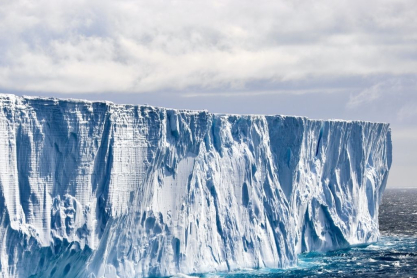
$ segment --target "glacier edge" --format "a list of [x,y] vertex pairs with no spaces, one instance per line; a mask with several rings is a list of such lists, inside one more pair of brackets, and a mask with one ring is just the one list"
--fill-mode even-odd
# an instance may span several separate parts
[[311,120],[304,117],[212,114],[206,111],[191,111],[87,101],[21,97],[0,94],[0,242],[1,246],[0,263],[2,277],[132,277],[165,276],[177,273],[197,273],[261,267],[283,268],[296,263],[297,253],[330,250],[378,240],[378,209],[392,162],[391,130],[388,124],[353,121],[326,120]]

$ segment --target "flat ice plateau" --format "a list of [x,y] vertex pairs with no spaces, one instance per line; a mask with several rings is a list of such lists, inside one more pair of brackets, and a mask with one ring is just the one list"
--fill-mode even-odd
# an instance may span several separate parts
[[0,259],[1,277],[124,277],[160,276],[263,267],[284,268],[297,263],[297,253],[330,250],[378,240],[378,207],[385,188],[392,159],[391,131],[388,124],[354,121],[318,120],[289,116],[236,115],[211,114],[206,111],[177,110],[148,106],[119,105],[108,102],[95,102],[0,95]]

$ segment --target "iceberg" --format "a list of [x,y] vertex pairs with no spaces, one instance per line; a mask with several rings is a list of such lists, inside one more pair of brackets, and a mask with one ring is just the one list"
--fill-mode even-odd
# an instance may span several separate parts
[[109,102],[95,102],[66,99],[23,97],[1,94],[0,99],[0,263],[1,277],[141,277],[228,271],[245,268],[284,268],[297,264],[297,253],[332,250],[379,240],[378,209],[387,181],[392,161],[391,133],[389,124],[358,121],[326,120],[312,120],[304,117],[282,116],[213,114],[206,111],[175,110],[144,105],[120,105]]

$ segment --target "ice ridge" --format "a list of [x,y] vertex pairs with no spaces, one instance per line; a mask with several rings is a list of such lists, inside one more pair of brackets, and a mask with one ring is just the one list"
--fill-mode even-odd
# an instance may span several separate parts
[[212,114],[206,111],[191,111],[87,101],[21,97],[0,94],[0,261],[1,277],[146,277],[263,267],[282,268],[294,265],[300,252],[323,251],[376,241],[378,237],[378,208],[387,180],[392,161],[391,131],[388,124],[353,121],[326,121],[288,116],[234,115]]

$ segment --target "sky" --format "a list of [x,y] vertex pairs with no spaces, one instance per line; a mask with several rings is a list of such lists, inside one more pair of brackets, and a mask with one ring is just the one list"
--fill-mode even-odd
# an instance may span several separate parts
[[235,0],[207,1],[111,1],[105,0],[78,1],[0,1],[0,92],[21,95],[32,95],[112,101],[116,103],[145,104],[175,108],[207,109],[211,112],[228,113],[298,115],[316,119],[334,119],[361,120],[391,123],[393,138],[393,164],[387,187],[417,187],[414,174],[417,169],[417,0],[307,1],[293,0],[259,1]]

